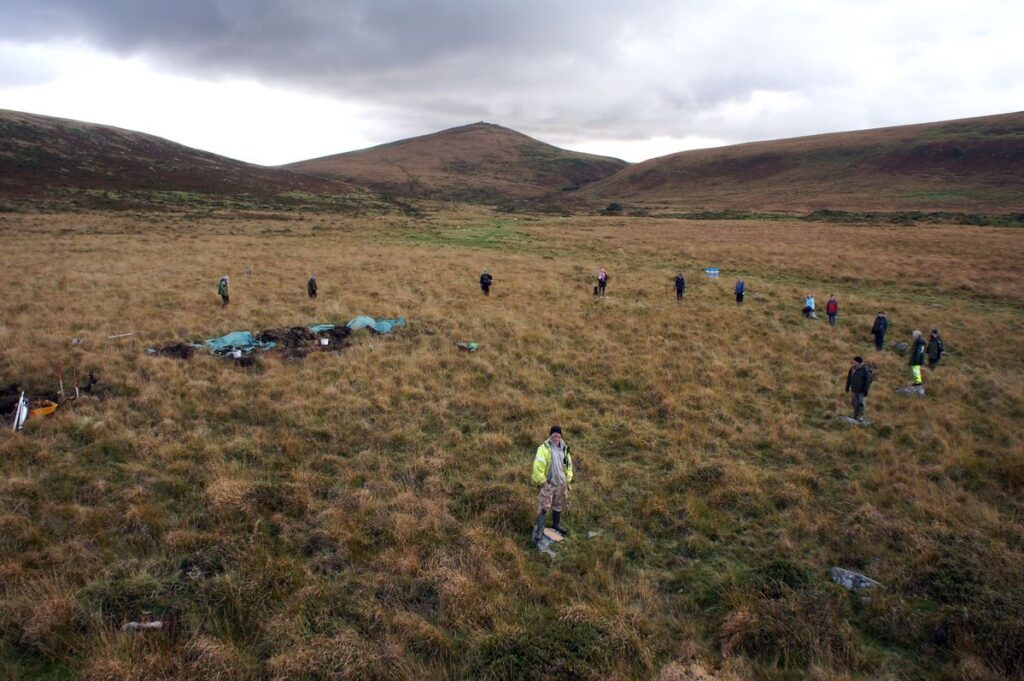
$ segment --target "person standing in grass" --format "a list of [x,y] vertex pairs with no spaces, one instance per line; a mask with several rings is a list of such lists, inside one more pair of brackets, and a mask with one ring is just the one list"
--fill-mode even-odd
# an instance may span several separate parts
[[315,300],[317,297],[318,288],[317,283],[316,276],[314,273],[310,278],[307,283],[307,289],[308,295],[311,300]]
[[871,331],[874,338],[876,352],[883,350],[885,336],[887,332],[889,324],[888,320],[884,312],[880,311],[875,318]]
[[852,393],[851,402],[853,409],[853,418],[863,423],[866,398],[873,378],[872,372],[861,356],[855,356],[851,363],[846,382],[845,392]]
[[736,283],[734,289],[736,300],[737,305],[742,304],[744,300],[745,290],[745,282],[741,277]]
[[675,291],[677,300],[682,300],[683,298],[685,287],[685,279],[681,271],[675,278]]
[[492,275],[486,270],[484,270],[480,278],[480,285],[483,292],[485,296],[489,296],[490,289],[493,279]]
[[220,280],[218,286],[218,294],[222,300],[222,307],[229,304],[229,298],[228,287],[229,277],[225,274]]
[[911,349],[909,363],[914,381],[914,386],[922,386],[922,377],[921,372],[926,352],[926,345],[921,332],[915,329],[912,334],[913,342]]
[[549,432],[549,439],[540,445],[536,452],[532,469],[532,481],[539,489],[536,524],[532,536],[534,543],[539,542],[543,535],[547,511],[552,509],[553,521],[553,529],[563,535],[567,535],[568,531],[559,522],[566,503],[570,484],[573,478],[573,467],[568,444],[562,438],[562,432],[560,426],[554,425]]
[[605,296],[605,292],[609,278],[609,276],[605,268],[600,268],[597,277],[598,288],[598,292],[599,296],[603,297]]
[[937,328],[932,328],[927,345],[928,368],[931,370],[935,369],[940,360],[944,350],[944,345]]
[[805,317],[811,318],[815,318],[815,302],[814,298],[811,294],[807,294],[802,312]]
[[834,326],[836,322],[836,318],[838,310],[838,303],[834,295],[831,295],[826,305],[826,312],[828,316],[829,324]]

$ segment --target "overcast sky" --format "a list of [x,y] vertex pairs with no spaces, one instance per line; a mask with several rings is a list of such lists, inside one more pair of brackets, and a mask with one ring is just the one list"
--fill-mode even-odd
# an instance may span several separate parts
[[383,0],[1,0],[0,5],[0,107],[136,129],[230,157],[262,164],[278,164],[361,148],[482,120],[503,125],[559,146],[637,161],[691,148],[1024,110],[1024,1],[1015,0]]

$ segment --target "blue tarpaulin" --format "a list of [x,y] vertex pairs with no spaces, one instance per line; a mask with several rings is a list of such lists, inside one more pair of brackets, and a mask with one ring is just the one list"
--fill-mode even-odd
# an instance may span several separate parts
[[[260,341],[250,331],[234,331],[219,337],[193,342],[191,346],[200,349],[206,349],[216,355],[226,355],[238,349],[245,355],[257,350],[268,350],[277,346],[276,341]],[[336,324],[325,323],[313,325],[306,327],[314,334],[323,334],[333,330],[347,327],[351,331],[367,328],[378,334],[384,334],[389,333],[397,327],[405,325],[406,321],[405,317],[387,320],[377,320],[368,316],[357,316],[344,326]],[[158,354],[157,350],[153,348],[147,348],[147,354]],[[269,332],[265,331],[259,334],[265,338]]]
[[374,333],[383,334],[391,332],[395,327],[404,326],[406,322],[405,317],[389,320],[375,320],[374,318],[366,316],[357,316],[346,325],[353,331],[365,328],[371,329]]
[[265,350],[275,347],[276,343],[272,342],[259,342],[250,331],[235,331],[221,336],[192,344],[200,348],[207,348],[214,354],[226,354],[235,350],[241,350],[244,355],[257,350]]

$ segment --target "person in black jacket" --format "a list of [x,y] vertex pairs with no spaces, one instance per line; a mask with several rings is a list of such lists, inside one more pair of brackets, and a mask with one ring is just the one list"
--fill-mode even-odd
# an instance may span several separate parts
[[685,286],[685,279],[682,273],[679,273],[675,278],[675,289],[677,301],[683,299],[684,292]]
[[928,368],[933,369],[937,366],[944,351],[944,345],[937,328],[932,328],[926,351],[928,359]]
[[855,356],[851,363],[846,382],[845,392],[852,393],[851,402],[853,409],[853,417],[860,422],[864,422],[864,413],[866,398],[868,394],[873,377],[871,370],[860,356]]
[[316,299],[317,297],[318,286],[317,285],[316,275],[315,274],[310,277],[307,283],[307,292],[310,299]]
[[914,330],[912,335],[913,339],[909,362],[914,380],[914,386],[922,386],[922,381],[921,368],[924,362],[925,354],[925,343],[922,334],[919,330]]
[[884,312],[879,312],[874,321],[871,331],[871,333],[874,337],[876,351],[881,351],[884,346],[884,339],[888,329],[889,323],[887,318]]
[[493,279],[492,275],[486,270],[481,274],[480,281],[480,285],[483,292],[485,296],[489,296],[490,289]]

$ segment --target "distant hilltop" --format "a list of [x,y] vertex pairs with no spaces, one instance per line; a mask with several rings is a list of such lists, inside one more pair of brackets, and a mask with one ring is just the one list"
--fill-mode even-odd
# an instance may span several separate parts
[[406,196],[486,203],[498,203],[541,196],[553,192],[576,189],[614,174],[630,164],[622,160],[561,149],[502,126],[481,122],[360,150],[289,164],[283,168],[320,177],[336,179],[366,186],[381,192]]
[[576,205],[597,208],[610,202],[621,203],[626,210],[743,210],[805,212],[826,209],[850,211],[899,211],[1024,212],[1024,112],[976,118],[821,135],[682,152],[638,163],[582,189],[571,198]]
[[184,146],[159,137],[114,127],[0,109],[0,198],[41,198],[67,195],[73,189],[84,195],[111,192],[190,192],[206,195],[235,196],[239,195],[274,196],[289,192],[329,195],[346,195],[361,190],[339,181],[302,175],[281,169],[250,164]]
[[429,199],[537,209],[593,212],[612,204],[626,212],[663,214],[708,211],[940,211],[995,214],[1024,213],[1024,112],[951,121],[811,136],[676,153],[633,165],[618,159],[560,149],[504,127],[482,122],[364,149],[273,167],[244,163],[142,133],[64,119],[0,110],[0,198],[40,198],[76,192],[107,192],[107,201],[117,203],[117,192],[192,192],[209,196],[286,197],[360,197],[361,206],[381,195],[393,201]]

